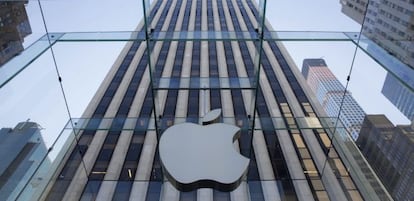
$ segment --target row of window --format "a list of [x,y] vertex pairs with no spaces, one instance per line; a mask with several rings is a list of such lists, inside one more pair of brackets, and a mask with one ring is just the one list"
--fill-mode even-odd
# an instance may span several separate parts
[[[283,154],[276,136],[274,132],[265,133],[267,146],[268,146],[275,174],[283,187],[284,196],[296,201],[294,189],[292,184]],[[132,153],[138,153],[142,145],[143,137],[137,133],[137,143],[131,143],[127,155],[127,159],[124,164],[123,172],[120,176],[127,180],[134,177],[129,172],[135,173],[136,164],[138,160]],[[95,172],[98,173],[105,171],[99,168],[107,166],[111,157],[116,139],[117,133],[110,133],[105,141],[104,149],[102,149],[97,161]],[[177,90],[169,90],[164,113],[162,118],[175,117],[175,107],[177,103]],[[231,44],[228,42],[224,43],[227,65],[229,76],[237,77],[237,72],[232,51]],[[273,84],[277,85],[275,92],[278,101],[288,103],[277,80],[270,64],[266,57],[264,57],[264,65],[268,71],[266,74],[274,75],[274,79],[269,79]],[[185,42],[179,42],[173,68],[172,78],[181,76],[181,67]],[[246,116],[246,111],[244,111],[244,106],[242,96],[240,90],[233,90],[232,95],[236,116]],[[149,186],[147,200],[158,200],[161,187],[161,183],[151,182]],[[243,59],[250,75],[254,72],[254,65],[248,65],[245,63],[253,64],[250,58],[246,43],[239,43],[242,50]],[[262,93],[260,90],[257,102],[258,107],[258,111],[262,117],[270,116]],[[157,153],[154,162],[151,178],[155,182],[158,178],[162,180],[162,174]],[[218,90],[211,90],[211,95],[212,109],[214,104],[220,106],[220,94]],[[192,59],[194,63],[199,63],[200,59],[199,48],[199,43],[194,43],[194,53]],[[249,170],[249,178],[254,177],[258,177],[256,161],[251,158],[253,162]],[[228,1],[231,16],[236,29],[241,29],[236,19],[234,9],[230,1]],[[189,99],[189,111],[192,115],[196,113],[191,108],[196,109],[200,100]],[[132,184],[125,184],[119,181],[116,192],[125,192],[125,189],[130,189]],[[160,76],[165,63],[165,59],[162,63],[157,63],[156,67],[157,77]],[[304,96],[299,90],[300,86],[291,78],[292,87],[297,94]],[[107,88],[114,91],[106,96],[105,103],[109,105],[110,101],[109,97],[114,94],[117,88],[115,85]],[[133,89],[130,92],[124,99],[126,107],[131,104]],[[260,188],[252,186],[252,190],[257,191],[251,195],[256,196],[263,200]],[[212,76],[218,75],[217,65],[210,65],[210,72]],[[177,17],[180,3],[178,3],[175,9],[172,21],[175,22]],[[92,182],[87,186],[98,190],[100,183]],[[209,53],[215,52],[215,43],[209,43]],[[165,42],[161,53],[169,53],[165,48],[169,48],[169,43]],[[215,192],[214,195],[220,197],[229,197],[229,193],[225,194]],[[148,108],[152,108],[151,102],[146,102],[142,109]],[[193,197],[194,193],[182,194],[182,198]],[[194,73],[199,75],[199,65],[195,65]],[[220,19],[224,19],[224,11],[219,9]],[[243,137],[249,137],[243,134],[241,142],[249,142],[251,139],[244,140]],[[130,109],[117,111],[121,114],[125,114]],[[149,92],[147,92],[146,101],[151,99]],[[242,148],[242,152],[245,151],[245,143],[241,143]],[[196,98],[198,93],[196,90],[197,94],[190,94],[190,97]],[[119,74],[116,79],[120,82],[122,79]],[[292,72],[285,71],[289,76],[293,76]],[[174,26],[174,23],[170,23],[169,29]],[[227,26],[222,25],[222,29],[227,29]],[[102,179],[102,175],[98,177],[94,179]],[[126,61],[132,60],[132,58],[126,58]],[[131,84],[135,88],[138,84]],[[213,58],[210,62],[218,60]],[[145,115],[149,116],[151,110]],[[170,9],[166,5],[165,10]],[[119,193],[120,196],[115,197],[120,198],[122,193]],[[219,7],[222,7],[220,0]],[[207,4],[211,7],[211,2]],[[255,10],[252,6],[250,10]],[[241,14],[246,17],[246,13]],[[200,0],[196,2],[201,4]],[[216,57],[217,55],[213,56],[209,55],[211,57]],[[107,111],[104,108],[102,112]],[[252,26],[250,21],[250,28]],[[241,12],[247,12],[244,10]],[[183,23],[183,27],[186,27]],[[230,200],[226,198],[224,200]],[[246,18],[245,20],[249,22]],[[305,152],[303,151],[305,157]]]
[[[79,140],[79,144],[75,147],[65,165],[47,198],[47,200],[57,200],[62,198],[65,191],[69,185],[71,180],[76,172],[78,166],[83,163],[82,158],[86,152],[89,144],[92,140],[95,131],[91,130],[87,131],[85,130]],[[105,93],[103,97],[99,103],[92,117],[95,118],[103,117],[104,114],[109,105],[111,100],[123,77],[132,60],[134,54],[131,52],[136,52],[141,43],[134,42],[131,47],[125,58],[121,64]],[[101,168],[103,164],[104,159],[109,158],[111,154],[109,153],[115,142],[115,138],[117,138],[115,133],[111,133],[106,140],[107,143],[100,155],[99,158],[100,159],[96,166],[95,172],[98,173]],[[93,121],[94,125],[89,125],[88,128],[98,127],[100,122],[98,121]],[[151,12],[152,17],[156,12]],[[88,184],[89,187],[93,184]]]

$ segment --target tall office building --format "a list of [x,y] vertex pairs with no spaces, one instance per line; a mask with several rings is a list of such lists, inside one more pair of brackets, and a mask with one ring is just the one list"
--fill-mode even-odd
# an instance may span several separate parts
[[23,38],[32,33],[25,7],[28,1],[15,1],[9,2],[5,2],[0,2],[0,67],[16,55],[20,53],[24,49],[22,44],[24,39]]
[[[1,160],[0,167],[0,200],[9,201],[16,200],[20,191],[25,188],[25,184],[29,181],[39,165],[43,162],[43,166],[51,163],[47,159],[43,160],[47,153],[47,150],[42,138],[39,124],[32,122],[21,122],[14,127],[16,128],[2,128],[0,131],[0,156]],[[33,187],[31,190],[32,194],[35,190]]]
[[414,124],[402,126],[402,125],[395,126],[383,115],[367,115],[364,121],[361,131],[360,136],[357,141],[357,145],[360,147],[361,151],[385,186],[395,200],[414,200]]
[[405,73],[403,78],[405,83],[406,83],[410,86],[403,85],[401,81],[399,81],[396,77],[389,73],[387,73],[382,90],[381,91],[383,95],[405,115],[409,120],[414,121],[414,78],[414,71],[410,70],[410,71]]
[[[311,102],[305,81],[282,45],[271,41],[260,43],[262,34],[257,18],[261,15],[254,0],[155,0],[148,14],[149,32],[145,41],[135,40],[128,42],[104,80],[83,115],[85,127],[77,123],[77,138],[55,175],[44,197],[45,200],[144,200],[169,200],[231,200],[235,201],[254,200],[362,200],[362,194],[357,183],[345,167],[338,151],[332,147],[330,129],[324,129],[317,117],[321,110]],[[239,139],[234,143],[235,149],[250,159],[247,173],[235,190],[224,192],[211,188],[202,188],[187,192],[178,191],[171,182],[166,179],[158,153],[158,140],[165,128],[183,121],[198,123],[205,113],[216,108],[222,108],[222,121],[242,128]],[[309,127],[299,122],[312,122],[320,127]],[[158,38],[162,37],[180,37],[174,40]],[[262,31],[272,31],[268,24]],[[137,31],[145,30],[142,22]],[[366,194],[375,200],[375,194]],[[257,61],[262,64],[259,72]],[[212,143],[210,149],[218,149]],[[258,61],[258,52],[262,53]],[[189,140],[182,143],[193,143]]]
[[[341,0],[342,8],[342,12],[362,25],[363,25],[363,34],[377,44],[378,46],[371,44],[367,46],[367,50],[375,53],[384,51],[378,48],[386,50],[389,54],[394,56],[402,62],[390,61],[383,67],[388,71],[382,91],[385,97],[399,109],[408,119],[413,120],[414,102],[414,82],[413,78],[414,74],[414,45],[413,41],[414,35],[414,1],[400,0],[357,0]],[[397,80],[403,80],[404,84]]]
[[302,73],[311,89],[316,96],[317,99],[320,104],[329,117],[339,117],[339,119],[355,141],[358,137],[359,133],[365,114],[363,110],[348,91],[345,91],[345,88],[330,70],[323,59],[305,59],[303,62]]
[[410,0],[356,0],[340,0],[342,7],[342,12],[363,26],[363,34],[383,48],[388,52],[409,66],[414,67],[414,47],[413,43],[414,33],[414,2]]

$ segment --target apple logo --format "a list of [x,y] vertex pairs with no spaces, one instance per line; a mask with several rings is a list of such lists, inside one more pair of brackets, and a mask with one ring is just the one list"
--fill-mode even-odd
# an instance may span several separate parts
[[167,178],[179,191],[191,191],[200,188],[213,188],[222,191],[231,191],[238,187],[247,171],[249,163],[249,159],[243,156],[234,149],[233,142],[240,137],[240,128],[235,126],[222,123],[217,123],[221,113],[221,109],[215,109],[206,114],[203,118],[203,125],[191,123],[183,123],[171,126],[162,134],[159,144],[159,148],[160,160]]

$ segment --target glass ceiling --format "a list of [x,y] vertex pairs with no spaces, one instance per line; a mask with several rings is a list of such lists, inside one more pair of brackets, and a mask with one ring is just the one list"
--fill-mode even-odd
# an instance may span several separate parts
[[[382,91],[386,80],[392,80],[403,88],[407,94],[414,93],[414,69],[402,62],[362,34],[363,27],[341,12],[341,5],[339,1],[305,0],[279,1],[260,1],[261,13],[267,17],[265,22],[273,26],[273,31],[262,32],[262,26],[258,25],[258,31],[254,33],[244,32],[161,32],[151,33],[150,25],[146,31],[136,31],[136,26],[144,21],[151,24],[151,19],[145,18],[144,11],[148,9],[150,1],[130,0],[108,0],[104,1],[90,0],[52,1],[46,0],[23,1],[32,32],[23,39],[23,50],[15,54],[15,56],[0,66],[0,127],[14,128],[19,122],[28,121],[37,122],[42,128],[41,132],[46,145],[51,151],[43,159],[59,160],[62,156],[65,142],[73,139],[72,134],[87,128],[87,123],[95,120],[82,118],[82,114],[127,42],[140,40],[148,42],[150,32],[152,41],[191,41],[195,40],[208,41],[277,41],[283,44],[300,72],[304,58],[323,58],[329,68],[367,114],[385,114],[394,125],[407,125],[411,123],[404,113],[385,96]],[[174,88],[181,90],[208,88],[256,90],[255,78],[243,77],[239,79],[240,85],[232,85],[230,78],[222,78],[215,80],[209,78],[200,78],[196,81],[184,78],[180,79],[181,83]],[[344,126],[338,122],[338,116],[327,116],[319,119],[320,123],[313,124],[305,117],[296,117],[302,129],[325,128],[333,131],[344,130]],[[173,78],[163,78],[154,82],[153,90],[167,90],[172,89],[167,83],[174,82]],[[343,154],[359,154],[355,145],[342,144]],[[245,129],[268,129],[265,127],[251,127],[248,123]],[[351,170],[356,167],[351,160],[347,165]],[[102,123],[100,129],[106,130],[112,128]],[[353,139],[347,138],[338,143],[349,143]],[[19,1],[1,1],[0,5]],[[228,82],[227,87],[216,83]],[[283,121],[274,116],[273,122]],[[126,121],[137,122],[137,118]],[[278,129],[289,129],[281,125]],[[203,79],[207,84],[200,86]],[[413,113],[412,107],[407,111]]]

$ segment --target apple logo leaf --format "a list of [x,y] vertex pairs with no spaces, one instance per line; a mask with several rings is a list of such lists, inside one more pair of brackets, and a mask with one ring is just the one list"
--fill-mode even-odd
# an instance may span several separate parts
[[221,109],[215,109],[209,112],[203,117],[202,124],[205,125],[211,124],[213,123],[217,123],[220,117],[221,113]]
[[166,177],[178,190],[185,191],[191,191],[200,188],[213,188],[222,191],[231,191],[238,187],[247,172],[249,163],[249,159],[240,154],[233,146],[233,142],[240,137],[240,128],[236,126],[217,122],[221,113],[221,109],[216,109],[206,114],[202,120],[203,125],[191,123],[182,123],[174,125],[165,130],[160,139],[159,144],[159,151],[161,163]]

